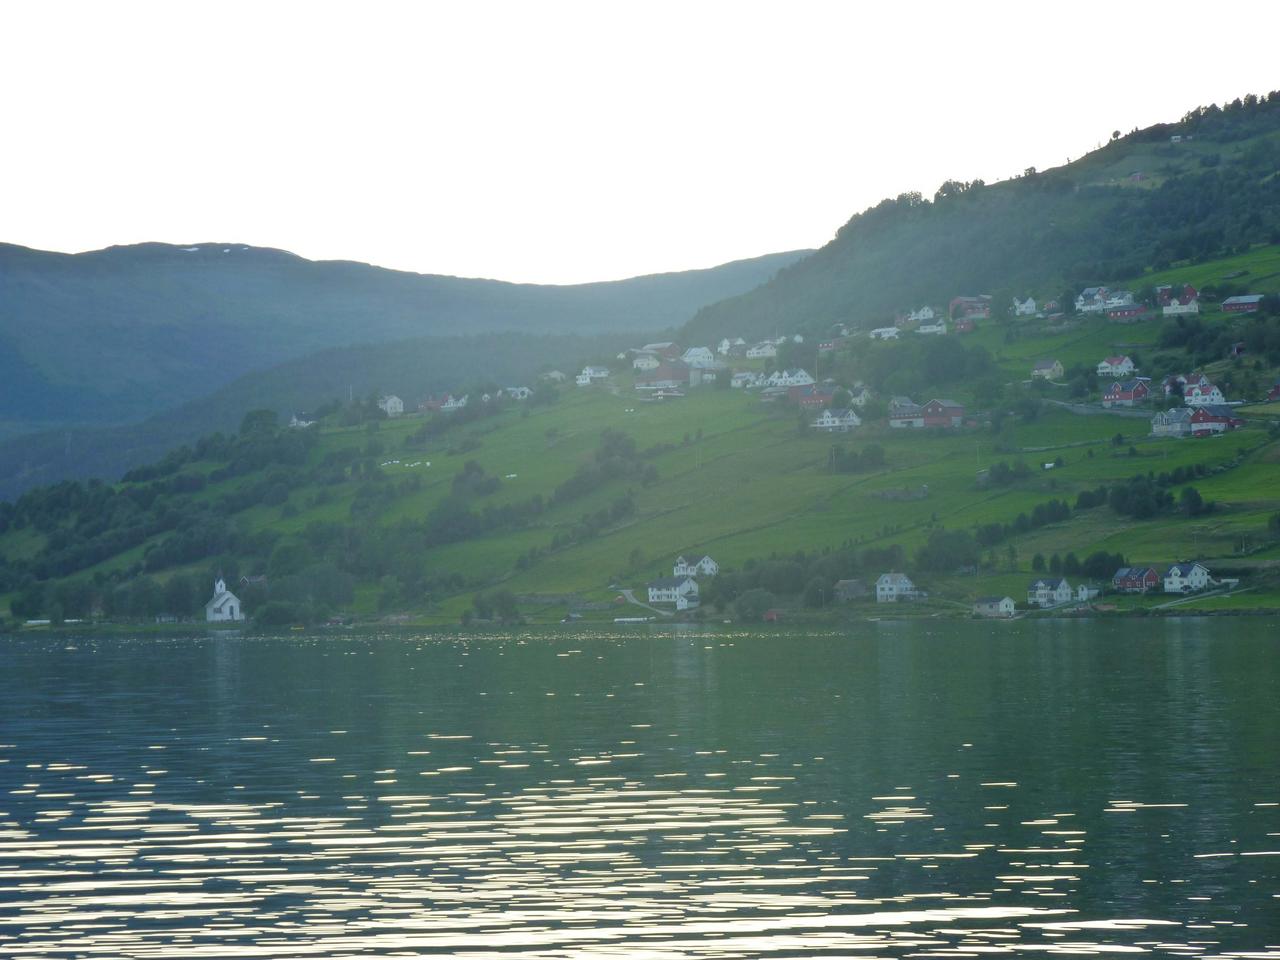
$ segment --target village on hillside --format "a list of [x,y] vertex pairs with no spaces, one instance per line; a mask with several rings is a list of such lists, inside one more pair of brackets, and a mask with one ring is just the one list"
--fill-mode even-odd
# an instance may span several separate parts
[[[903,394],[879,397],[862,381],[842,382],[820,372],[826,358],[864,342],[901,342],[904,337],[966,337],[983,325],[1037,323],[1053,328],[1098,318],[1121,327],[1154,318],[1195,317],[1201,312],[1201,293],[1191,284],[1155,286],[1148,301],[1129,291],[1096,286],[1081,290],[1065,313],[1058,300],[1012,297],[1005,316],[994,317],[992,295],[955,295],[943,310],[926,305],[900,312],[889,325],[859,329],[840,323],[806,352],[817,359],[818,370],[778,363],[805,345],[805,336],[796,332],[753,341],[727,336],[712,344],[685,346],[669,340],[645,343],[620,352],[608,362],[587,364],[576,375],[549,369],[539,379],[548,385],[633,394],[643,403],[677,403],[696,389],[738,390],[756,402],[794,408],[814,434],[849,435],[876,425],[891,431],[965,431],[989,426],[988,415],[942,395],[919,401]],[[1107,412],[1132,417],[1145,409],[1152,438],[1207,438],[1237,429],[1245,423],[1234,409],[1242,402],[1280,399],[1280,381],[1270,386],[1265,397],[1229,398],[1202,370],[1168,373],[1157,380],[1144,373],[1133,355],[1100,355],[1089,371],[1097,385],[1091,396],[1075,397],[1062,405],[1082,414]],[[1179,560],[1157,567],[1119,567],[1108,581],[1080,581],[1073,587],[1064,576],[1039,577],[1029,584],[1025,598],[985,596],[971,606],[974,617],[1013,617],[1028,611],[1086,609],[1105,594],[1164,593],[1179,596],[1236,586],[1232,578],[1214,578],[1203,563]],[[640,603],[659,616],[691,613],[700,607],[700,585],[720,572],[711,556],[677,557],[670,576],[647,582]],[[929,597],[906,573],[888,570],[872,582],[839,580],[829,601],[834,604],[873,599],[880,604],[918,601]],[[418,413],[449,414],[476,405],[530,401],[536,389],[521,384],[473,395],[462,393],[428,397],[415,404]],[[1025,385],[1063,386],[1071,370],[1059,359],[1051,356],[1034,362],[1026,372]],[[1249,313],[1261,308],[1262,295],[1227,296],[1214,306],[1225,315]],[[389,418],[406,415],[402,398],[389,394],[379,397],[378,406]],[[774,608],[761,613],[764,619],[777,620],[782,613]],[[984,470],[976,477],[979,489],[989,481]]]

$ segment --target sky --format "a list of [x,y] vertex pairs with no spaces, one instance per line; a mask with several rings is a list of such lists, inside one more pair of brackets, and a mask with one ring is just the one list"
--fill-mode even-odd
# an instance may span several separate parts
[[1268,2],[893,2],[452,2],[171,2],[5,0],[0,9],[0,241],[71,252],[144,241],[245,243],[286,249],[309,258],[358,260],[411,271],[545,283],[573,283],[708,266],[776,251],[822,246],[850,216],[888,196],[917,189],[929,196],[946,178],[994,180],[1063,163],[1103,143],[1112,132],[1177,119],[1194,106],[1280,88],[1280,73],[1257,44],[1280,27],[1280,3]]

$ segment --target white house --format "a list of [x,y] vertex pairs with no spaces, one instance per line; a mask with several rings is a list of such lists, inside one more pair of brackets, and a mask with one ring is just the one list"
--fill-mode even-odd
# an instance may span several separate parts
[[245,619],[243,610],[240,600],[232,593],[226,589],[225,580],[220,576],[215,580],[213,597],[205,604],[206,620],[211,622],[241,621]]
[[303,429],[312,426],[316,421],[312,420],[300,419],[295,413],[287,426],[292,429]]
[[916,329],[916,334],[935,335],[945,335],[947,332],[947,326],[945,320],[941,320],[922,324]]
[[661,361],[657,354],[649,351],[640,351],[635,354],[632,363],[634,369],[644,371],[655,369],[660,365]]
[[993,618],[1006,618],[1014,616],[1016,608],[1014,600],[1009,596],[1002,597],[986,597],[980,598],[973,604],[972,611],[974,616]]
[[1083,313],[1099,313],[1104,311],[1108,305],[1107,301],[1110,291],[1105,287],[1090,287],[1083,290],[1076,298],[1075,305],[1077,311]]
[[402,399],[394,395],[383,395],[377,402],[378,407],[384,411],[390,417],[394,417],[403,414],[404,410],[404,405]]
[[1132,360],[1127,356],[1109,356],[1097,364],[1096,370],[1097,376],[1130,377],[1137,369]]
[[1114,291],[1108,294],[1104,303],[1104,309],[1134,305],[1135,301],[1135,297],[1131,291],[1123,290],[1125,291]]
[[730,380],[730,388],[748,388],[757,386],[761,378],[756,374],[750,371],[740,371],[733,374]]
[[869,337],[874,340],[895,340],[899,339],[900,331],[897,327],[883,327],[872,329],[869,333]]
[[525,386],[519,386],[515,387],[507,387],[503,392],[510,398],[519,401],[523,401],[529,399],[532,394],[532,390]]
[[1099,596],[1100,590],[1097,586],[1083,583],[1078,585],[1076,592],[1076,599],[1080,602],[1087,602]]
[[746,357],[750,359],[773,358],[777,356],[777,346],[772,340],[766,340],[755,344],[747,349],[746,353]]
[[936,316],[934,310],[928,306],[924,306],[917,310],[912,311],[908,314],[906,319],[910,322],[921,324],[927,324],[932,323]]
[[765,386],[778,387],[805,386],[811,385],[817,382],[804,369],[799,368],[792,370],[779,370],[769,375],[764,382]]
[[1025,300],[1021,301],[1014,297],[1013,299],[1012,310],[1015,317],[1021,317],[1034,316],[1037,311],[1037,304],[1034,298],[1029,297]]
[[1051,381],[1061,380],[1065,372],[1061,362],[1055,359],[1036,361],[1032,368],[1031,377],[1035,379],[1043,379]]
[[461,397],[457,397],[450,395],[445,400],[440,407],[441,411],[452,411],[462,409],[468,405],[469,396],[465,395]]
[[736,350],[743,350],[747,347],[744,338],[738,337],[736,338],[725,338],[720,341],[717,348],[717,352],[722,356],[728,355]]
[[1184,391],[1183,399],[1185,404],[1189,406],[1198,406],[1224,404],[1225,398],[1218,386],[1208,383],[1188,386]]
[[707,554],[696,560],[687,559],[684,555],[677,557],[673,569],[673,576],[678,577],[684,576],[693,577],[701,576],[708,577],[715,577],[719,571],[719,565]]
[[1038,606],[1042,608],[1051,608],[1070,602],[1073,596],[1073,591],[1069,584],[1064,578],[1052,577],[1048,578],[1040,578],[1032,582],[1028,588],[1027,601],[1029,605]]
[[841,432],[847,432],[861,425],[861,421],[857,414],[849,409],[839,409],[832,408],[824,410],[822,414],[812,422],[811,426],[816,429],[823,430],[830,433]]
[[900,600],[913,600],[919,598],[921,594],[912,581],[904,574],[891,572],[883,574],[876,581],[876,596],[877,602],[896,602]]
[[1173,564],[1165,573],[1163,579],[1164,593],[1188,593],[1202,590],[1209,586],[1211,582],[1209,570],[1203,565],[1198,562]]
[[710,348],[704,346],[702,347],[692,347],[686,350],[680,359],[685,363],[691,367],[700,368],[712,366],[716,361],[713,353]]
[[567,375],[558,370],[551,370],[540,375],[540,379],[552,382],[563,382],[567,379]]
[[850,403],[855,406],[860,407],[864,407],[871,398],[871,391],[864,385],[859,385],[854,386],[850,391]]
[[658,579],[647,584],[649,603],[674,603],[679,611],[697,606],[699,591],[697,582],[691,577],[686,575]]

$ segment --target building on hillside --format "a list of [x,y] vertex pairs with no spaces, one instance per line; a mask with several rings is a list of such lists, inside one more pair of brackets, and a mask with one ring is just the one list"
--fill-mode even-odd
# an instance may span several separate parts
[[1183,401],[1187,406],[1221,405],[1225,403],[1225,398],[1221,391],[1216,385],[1206,382],[1202,382],[1184,387],[1183,394]]
[[440,403],[439,409],[444,412],[450,412],[462,409],[468,405],[469,399],[469,395],[464,395],[460,397],[456,397],[452,395],[447,395],[445,399]]
[[1130,377],[1138,370],[1130,357],[1126,356],[1109,356],[1097,364],[1096,373],[1098,377]]
[[242,604],[235,594],[227,590],[225,581],[221,575],[215,580],[213,597],[205,604],[206,622],[226,622],[241,621],[245,619]]
[[1121,290],[1119,291],[1113,291],[1108,294],[1105,301],[1105,305],[1108,309],[1132,305],[1136,303],[1136,299],[1133,293],[1127,290]]
[[1208,568],[1198,562],[1184,562],[1171,565],[1165,573],[1163,580],[1163,589],[1166,594],[1175,593],[1183,594],[1204,590],[1213,583]]
[[292,429],[304,429],[313,425],[317,422],[316,421],[299,418],[295,413],[287,426]]
[[765,340],[757,343],[748,348],[745,355],[749,359],[777,358],[777,345],[771,340]]
[[847,603],[867,596],[869,591],[864,580],[860,579],[843,579],[836,581],[833,587],[833,595],[835,603]]
[[1030,375],[1034,379],[1041,379],[1054,381],[1061,380],[1064,375],[1064,369],[1061,363],[1056,359],[1035,361]]
[[1231,408],[1220,405],[1205,405],[1188,408],[1192,411],[1189,419],[1191,436],[1196,437],[1203,437],[1226,432],[1243,425],[1244,420],[1233,415]]
[[906,429],[923,428],[925,424],[923,407],[914,403],[909,397],[893,397],[889,403],[888,420],[891,428]]
[[812,422],[811,426],[816,429],[832,433],[846,433],[861,425],[861,419],[850,409],[841,409],[833,408],[824,410],[822,414]]
[[540,374],[539,379],[555,383],[561,383],[567,381],[567,375],[558,370],[551,370],[544,373]]
[[1110,292],[1105,286],[1085,288],[1076,298],[1075,307],[1078,313],[1101,313],[1107,308],[1107,302]]
[[900,331],[897,327],[881,327],[872,329],[869,333],[870,340],[895,340],[899,339]]
[[1280,381],[1277,381],[1268,391],[1265,397],[1267,401],[1273,401],[1280,400]]
[[851,405],[858,407],[864,407],[872,397],[871,391],[864,384],[857,384],[849,391]]
[[671,341],[661,341],[643,345],[640,349],[645,352],[650,352],[666,359],[675,359],[679,357],[681,353],[681,349],[678,344]]
[[943,320],[938,320],[932,322],[921,324],[916,328],[916,333],[922,335],[945,335],[947,332],[947,323]]
[[716,356],[709,347],[703,346],[699,347],[689,347],[680,358],[684,363],[692,368],[712,367],[716,362]]
[[815,384],[800,386],[794,386],[787,388],[788,399],[803,409],[821,409],[830,405],[834,398],[835,386]]
[[1016,317],[1032,317],[1036,315],[1037,311],[1037,304],[1033,297],[1028,297],[1024,300],[1020,300],[1014,296],[1011,308],[1012,314]]
[[976,328],[975,321],[970,317],[967,316],[956,319],[953,323],[953,329],[956,334],[965,334],[973,332]]
[[388,417],[394,417],[402,415],[404,411],[404,404],[401,398],[395,395],[385,395],[380,397],[377,403],[378,407],[385,412]]
[[763,380],[762,376],[751,371],[738,371],[733,374],[730,380],[730,387],[739,389],[756,387]]
[[933,322],[935,318],[935,311],[929,306],[924,306],[916,310],[912,311],[907,314],[907,320],[916,324],[928,324]]
[[648,351],[641,350],[636,352],[632,360],[632,365],[634,370],[645,371],[655,369],[661,364],[661,360],[658,354]]
[[1260,306],[1264,296],[1257,294],[1249,294],[1229,297],[1222,301],[1221,306],[1222,312],[1241,313],[1256,311]]
[[1139,378],[1111,384],[1102,395],[1102,406],[1106,408],[1119,407],[1131,407],[1145,400],[1150,391],[1146,379]]
[[963,405],[949,399],[931,399],[922,408],[925,427],[957,428],[962,426],[965,412]]
[[921,598],[923,595],[909,578],[904,574],[892,572],[883,574],[877,579],[876,588],[876,596],[877,602],[896,602],[900,600],[913,600]]
[[699,589],[697,581],[686,575],[657,579],[647,584],[648,600],[649,604],[662,603],[674,603],[677,610],[684,610],[698,606]]
[[1130,323],[1135,323],[1150,317],[1150,312],[1146,305],[1138,303],[1122,303],[1112,306],[1108,306],[1105,311],[1108,320],[1115,322]]
[[525,401],[531,398],[533,392],[532,389],[526,386],[506,387],[502,392],[510,399],[518,401]]
[[1037,578],[1029,585],[1027,597],[1027,604],[1045,609],[1056,607],[1071,601],[1073,597],[1073,592],[1069,584],[1064,578],[1059,577]]
[[1145,593],[1155,589],[1160,585],[1161,577],[1154,567],[1148,566],[1126,566],[1118,569],[1112,577],[1112,587],[1116,592],[1125,593]]
[[764,382],[766,386],[787,388],[795,386],[807,386],[816,383],[815,379],[802,368],[778,370],[766,377]]
[[1193,412],[1192,408],[1184,406],[1169,409],[1155,414],[1151,421],[1151,435],[1157,437],[1170,437],[1179,438],[1190,436],[1192,428],[1191,421]]
[[1185,284],[1179,291],[1170,285],[1161,285],[1155,289],[1156,301],[1165,316],[1173,316],[1199,313],[1198,290],[1190,284]]
[[703,555],[699,560],[691,556],[687,558],[682,555],[677,558],[673,567],[673,576],[708,577],[713,577],[717,575],[720,569],[719,564],[708,555]]
[[1013,617],[1016,611],[1015,601],[1009,596],[997,597],[993,596],[979,598],[973,603],[972,612],[974,616],[988,618],[1006,618]]
[[634,381],[634,390],[641,391],[673,390],[688,387],[690,383],[690,369],[679,361],[666,361],[655,369],[644,371],[636,375]]
[[952,320],[964,317],[972,319],[988,319],[990,315],[992,297],[988,295],[980,295],[976,296],[956,296],[949,302],[949,315]]
[[1076,601],[1083,603],[1092,600],[1099,596],[1101,592],[1100,588],[1092,584],[1081,583],[1077,586],[1076,593]]

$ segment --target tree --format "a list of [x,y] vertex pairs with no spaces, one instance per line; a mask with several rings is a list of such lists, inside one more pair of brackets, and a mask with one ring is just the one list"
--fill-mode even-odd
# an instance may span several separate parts
[[275,411],[268,409],[256,409],[248,412],[243,416],[239,430],[240,435],[244,437],[267,435],[275,432],[278,428],[278,418]]
[[1039,573],[1045,571],[1045,557],[1040,553],[1036,553],[1033,557],[1031,566],[1033,571]]
[[773,607],[775,603],[774,594],[762,588],[753,588],[742,593],[734,603],[735,613],[739,620],[746,621],[759,621],[767,610]]

